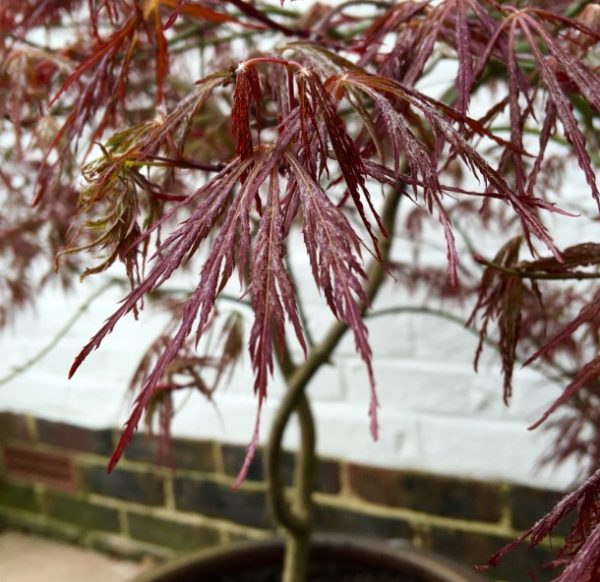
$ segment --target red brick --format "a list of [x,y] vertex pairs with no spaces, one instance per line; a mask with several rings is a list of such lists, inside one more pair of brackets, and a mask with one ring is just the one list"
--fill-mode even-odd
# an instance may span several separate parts
[[222,485],[210,480],[198,480],[180,477],[175,480],[175,494],[177,509],[192,512],[211,517],[221,518],[253,527],[268,529],[272,526],[267,507],[266,493],[262,491],[253,491],[242,489],[233,492],[230,486]]
[[26,447],[6,446],[3,451],[5,469],[9,477],[32,483],[41,483],[53,488],[69,491],[75,490],[76,484],[74,467],[71,459],[67,455],[54,454]]
[[215,468],[214,464],[212,443],[207,441],[173,438],[165,449],[161,450],[161,444],[157,436],[145,434],[136,434],[126,449],[124,457],[131,461],[152,463],[174,468],[209,473],[214,472]]
[[0,443],[6,443],[14,440],[27,441],[31,440],[27,425],[27,420],[25,416],[6,412],[0,412]]
[[87,491],[105,496],[138,503],[156,506],[164,504],[165,500],[163,479],[158,475],[148,472],[140,472],[121,469],[117,469],[109,474],[104,466],[87,466],[80,469],[82,483]]
[[349,465],[350,487],[354,494],[367,501],[381,505],[406,508],[435,515],[491,522],[496,522],[501,518],[503,502],[503,497],[499,487],[494,484],[463,479],[444,477],[431,474],[406,472],[358,465]]
[[38,439],[42,443],[53,446],[71,450],[92,453],[107,456],[111,454],[113,449],[112,432],[110,429],[95,430],[69,424],[38,419],[37,424]]

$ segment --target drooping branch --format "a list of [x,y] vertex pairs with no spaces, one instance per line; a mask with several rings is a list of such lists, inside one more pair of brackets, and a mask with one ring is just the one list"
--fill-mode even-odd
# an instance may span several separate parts
[[575,280],[580,281],[594,279],[600,279],[600,273],[592,273],[579,271],[563,272],[563,273],[539,271],[529,271],[525,269],[514,268],[508,267],[486,259],[479,255],[473,257],[477,263],[487,267],[509,275],[513,275],[522,279],[539,280]]
[[281,33],[286,36],[294,36],[302,38],[308,36],[308,32],[304,30],[295,30],[279,23],[271,18],[263,11],[259,10],[252,4],[243,0],[228,0],[229,3],[234,5],[242,12],[253,19],[262,23],[270,29]]
[[[441,309],[430,308],[425,306],[400,305],[369,312],[364,317],[368,319],[404,314],[412,314],[425,315],[455,323],[474,336],[479,336],[479,332],[475,329],[466,325],[465,319],[451,312]],[[573,372],[568,370],[555,361],[550,362],[545,362],[543,366],[538,364],[532,363],[529,367],[537,372],[547,380],[557,385],[562,387],[565,380],[572,378]],[[483,343],[487,346],[499,351],[500,347],[499,343],[486,335],[483,339]],[[523,365],[527,364],[527,359],[517,356],[515,360]],[[555,373],[545,369],[549,366]]]
[[79,320],[82,317],[87,313],[93,302],[115,285],[122,282],[116,278],[111,278],[103,285],[98,288],[83,301],[79,307],[64,324],[44,347],[23,363],[15,367],[8,373],[0,378],[0,386],[7,384],[36,365],[52,351],[56,346],[67,334]]

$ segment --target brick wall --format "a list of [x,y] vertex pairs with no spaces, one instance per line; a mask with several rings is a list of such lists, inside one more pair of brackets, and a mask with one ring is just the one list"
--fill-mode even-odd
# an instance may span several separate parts
[[[126,556],[167,558],[175,553],[245,539],[258,539],[272,534],[272,523],[267,509],[263,459],[259,454],[239,492],[230,489],[244,453],[243,447],[210,441],[173,439],[170,460],[177,468],[157,464],[158,442],[137,434],[118,468],[109,476],[105,467],[118,433],[109,429],[95,430],[9,413],[0,413],[0,525],[36,531]],[[559,493],[522,486],[447,477],[422,472],[400,471],[329,459],[319,459],[316,501],[316,526],[320,531],[344,532],[411,541],[416,546],[426,548],[468,564],[481,563],[500,546],[528,526],[555,503]],[[549,551],[543,548],[530,552],[518,552],[493,574],[502,580],[526,580],[528,569],[551,558]],[[285,473],[289,482],[293,471],[293,455],[285,453]]]
[[[350,333],[343,339],[330,365],[321,367],[307,389],[312,402],[318,436],[318,449],[321,456],[357,463],[430,472],[456,477],[478,476],[486,480],[500,480],[559,489],[569,486],[579,471],[575,462],[535,469],[537,460],[546,453],[554,435],[547,429],[531,432],[527,428],[565,387],[553,385],[530,369],[515,370],[515,391],[510,407],[504,406],[501,396],[501,373],[490,351],[486,352],[476,375],[471,365],[478,338],[454,323],[415,313],[368,319],[379,399],[380,438],[375,444],[369,436],[369,382]],[[132,317],[119,324],[100,350],[94,351],[72,380],[66,381],[67,372],[76,354],[113,310],[125,291],[117,286],[98,298],[47,356],[0,389],[0,411],[11,411],[94,428],[122,425],[127,416],[126,387],[145,349],[166,323],[150,305],[137,322]],[[219,387],[212,407],[198,393],[189,398],[184,394],[174,395],[177,414],[173,420],[172,433],[181,438],[224,441],[246,445],[253,434],[256,400],[252,390],[253,376],[246,350],[229,383]],[[32,359],[47,346],[84,299],[96,291],[103,280],[87,280],[69,297],[49,288],[40,298],[37,312],[23,312],[9,333],[0,334],[0,376]],[[329,317],[320,297],[307,294],[306,312],[314,337],[322,337]],[[285,388],[277,372],[263,408],[262,437],[266,435]],[[373,309],[408,303],[401,289],[391,286],[383,288]],[[310,266],[297,257],[299,274],[310,274]],[[294,448],[294,426],[286,432],[286,446]],[[251,317],[247,317],[246,332],[251,328]],[[400,251],[405,247],[400,240],[396,246]]]
[[[476,475],[483,479],[560,489],[570,485],[580,470],[573,458],[559,467],[535,467],[556,435],[548,429],[531,432],[527,428],[564,389],[529,369],[515,369],[515,392],[509,409],[502,404],[500,362],[487,350],[475,375],[471,366],[478,339],[461,326],[422,313],[405,313],[367,320],[380,401],[380,440],[373,444],[368,435],[369,384],[350,333],[341,342],[329,366],[323,366],[308,387],[315,414],[319,452],[325,457],[346,460],[341,465],[333,464],[343,483],[339,493],[323,492],[321,502],[378,514],[391,512],[378,501],[368,502],[350,488],[350,467],[371,463],[380,467],[403,468],[403,475],[434,472],[454,484]],[[0,335],[0,379],[14,369],[25,368],[25,372],[0,390],[0,409],[94,427],[119,426],[125,419],[124,393],[140,357],[166,323],[158,311],[148,308],[137,321],[132,317],[120,322],[100,350],[94,351],[72,380],[66,381],[67,372],[76,354],[115,309],[126,289],[114,286],[80,311],[83,315],[67,330],[65,325],[116,271],[85,279],[67,295],[49,286],[36,300],[36,310],[22,311],[8,332]],[[215,396],[215,409],[199,396],[186,401],[173,423],[173,434],[187,438],[247,443],[252,435],[256,402],[247,352],[229,385]],[[326,330],[330,315],[312,280],[311,269],[299,232],[288,247],[311,333],[318,338]],[[372,309],[424,304],[453,310],[442,302],[425,300],[423,289],[411,297],[402,285],[389,284],[383,287]],[[501,521],[452,522],[458,532],[484,524],[485,532],[500,536],[529,524],[515,521],[528,512],[518,508],[505,511]],[[441,228],[429,231],[419,254],[424,265],[441,265],[446,263],[446,246]],[[566,169],[567,196],[574,210],[589,202],[589,189],[576,163]],[[104,434],[104,449],[81,451],[75,458],[78,472],[86,463],[103,468],[112,433],[85,430],[79,436]],[[575,230],[567,220],[560,231],[556,243],[563,248],[584,237],[594,239],[596,225],[583,223]],[[218,448],[219,466],[204,470],[227,489],[231,480],[224,467],[239,454],[239,447]],[[277,376],[272,381],[261,424],[265,436],[284,386]],[[442,67],[428,83],[427,91],[438,98],[455,76],[453,70]],[[410,262],[415,258],[406,232],[400,229],[392,251],[394,260]],[[147,455],[147,445],[134,443],[142,457],[130,457],[123,466],[146,470],[152,455]],[[494,255],[503,236],[485,229],[476,233],[479,244],[489,243],[489,257]],[[423,511],[400,506],[392,511],[401,512],[419,532]],[[189,288],[197,282],[193,271],[180,274],[170,282],[176,288]],[[502,496],[529,499],[530,488],[506,485]],[[485,99],[470,106],[474,116],[486,111]],[[101,504],[107,499],[121,508],[113,497],[93,493]],[[241,292],[234,280],[229,291],[236,296]],[[262,486],[258,479],[248,481],[248,488]],[[413,211],[412,205],[401,206],[400,213]],[[51,344],[54,349],[43,358],[39,357]],[[546,507],[546,494],[542,494],[539,504]],[[201,462],[195,453],[190,453],[195,463]],[[123,510],[119,522],[127,525]],[[416,541],[428,537],[416,532]],[[180,510],[177,517],[193,515]],[[46,445],[59,451],[59,443]],[[170,488],[165,511],[174,511],[168,504]],[[56,345],[58,330],[63,337]],[[252,325],[248,316],[246,330]]]

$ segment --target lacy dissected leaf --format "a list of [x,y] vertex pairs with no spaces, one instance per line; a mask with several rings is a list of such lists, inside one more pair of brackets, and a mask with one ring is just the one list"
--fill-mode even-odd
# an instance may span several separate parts
[[270,179],[269,195],[255,237],[254,248],[250,264],[252,276],[248,289],[252,299],[255,316],[249,342],[250,355],[255,369],[255,390],[261,399],[265,397],[268,378],[273,371],[273,348],[277,347],[283,355],[285,334],[284,324],[286,315],[293,326],[298,339],[306,354],[306,347],[296,305],[295,292],[284,262],[286,251],[282,214],[279,197],[279,182],[277,173],[273,172]]
[[[0,5],[0,23],[2,27],[0,30],[4,33],[10,33],[20,35],[37,26],[44,25],[56,25],[60,24],[64,15],[72,13],[82,4],[84,0],[20,0],[16,2],[5,0]],[[0,47],[5,39],[3,33],[0,37]]]
[[587,267],[600,265],[600,244],[592,242],[586,242],[571,246],[561,251],[561,260],[557,260],[556,257],[545,257],[530,261],[523,261],[519,264],[519,268],[526,271],[533,271],[551,273],[557,274],[560,273],[567,275],[574,269],[578,267]]
[[[384,127],[392,142],[393,148],[404,156],[415,180],[419,180],[425,192],[427,205],[431,208],[435,204],[447,239],[449,272],[451,281],[456,281],[457,255],[450,220],[441,201],[441,189],[439,184],[437,162],[443,142],[447,142],[453,150],[449,155],[460,156],[475,178],[481,176],[487,185],[486,193],[494,193],[510,204],[521,220],[524,233],[527,239],[533,234],[541,240],[558,256],[558,252],[546,229],[532,209],[538,206],[545,207],[543,202],[532,198],[525,200],[515,192],[502,176],[480,155],[452,125],[452,121],[459,120],[476,132],[488,135],[485,129],[452,109],[394,81],[381,77],[352,71],[344,74],[338,81],[342,85],[366,93],[374,98],[384,120]],[[432,150],[416,137],[407,124],[406,114],[394,103],[396,99],[403,107],[410,106],[417,110],[426,119],[440,144]]]
[[76,359],[71,369],[70,375],[74,374],[76,370],[93,349],[97,349],[104,338],[124,315],[133,310],[144,295],[156,289],[169,278],[182,262],[194,252],[202,240],[206,238],[224,211],[231,191],[250,163],[231,164],[184,201],[177,204],[170,214],[174,214],[176,210],[185,206],[197,198],[201,201],[185,221],[164,241],[153,259],[154,263],[146,277],[127,297],[120,307],[85,347]]
[[[243,319],[237,311],[232,311],[223,321],[217,333],[217,340],[207,344],[201,354],[194,338],[187,338],[177,356],[164,371],[164,376],[156,387],[157,393],[189,389],[197,390],[210,400],[217,389],[224,375],[235,366],[243,351]],[[142,358],[130,382],[130,391],[135,395],[142,389],[145,378],[152,371],[155,362],[168,346],[172,332],[177,328],[184,302],[179,301],[169,307],[172,311],[172,319],[162,333],[152,343]],[[210,320],[210,326],[214,329],[223,320],[215,317]],[[152,427],[152,410],[148,410],[146,417],[147,426]]]
[[[131,173],[122,172],[110,186],[110,190],[104,199],[106,209],[102,216],[85,222],[83,227],[93,237],[90,242],[75,248],[71,248],[61,251],[60,255],[93,249],[100,252],[109,248],[108,256],[99,264],[84,271],[82,278],[105,271],[119,257],[125,265],[129,280],[133,283],[139,282],[141,273],[137,257],[137,249],[132,250],[132,245],[142,233],[138,221],[141,211],[141,202],[138,195],[135,178]],[[151,217],[159,212],[151,202],[147,210],[148,221],[152,221]],[[84,191],[80,196],[80,204],[87,205],[88,191]]]
[[296,304],[295,289],[286,268],[284,260],[286,251],[284,231],[284,223],[280,204],[279,179],[276,171],[272,171],[270,179],[268,198],[255,237],[253,252],[250,261],[251,276],[248,287],[254,311],[254,320],[249,339],[249,350],[255,377],[254,390],[258,397],[255,427],[241,468],[234,484],[234,488],[239,487],[245,478],[257,449],[263,401],[266,397],[268,379],[273,373],[273,348],[278,349],[283,358],[285,343],[285,330],[284,325],[286,317],[292,324],[299,342],[306,354],[306,346]]
[[228,371],[232,371],[233,368],[240,359],[242,355],[244,346],[243,319],[241,315],[236,311],[232,311],[226,319],[219,335],[219,342],[221,346],[221,354],[217,361],[216,372],[212,390],[215,391]]
[[[376,64],[378,74],[397,80],[408,86],[413,86],[424,73],[438,43],[443,42],[451,46],[456,53],[458,66],[455,84],[455,104],[457,111],[463,114],[467,112],[472,91],[480,69],[477,65],[478,57],[484,52],[488,40],[498,27],[497,15],[489,3],[482,3],[477,0],[446,0],[438,3],[428,2],[404,2],[392,5],[385,14],[376,21],[365,36],[364,54],[361,58],[361,65]],[[390,34],[394,35],[393,47],[389,52],[377,53],[380,46]]]
[[502,271],[501,268],[514,266],[518,262],[519,252],[522,242],[522,237],[516,237],[503,246],[492,261],[497,267],[487,267],[482,276],[477,301],[467,325],[472,324],[479,313],[481,320],[479,333],[480,337],[475,358],[475,369],[478,363],[485,339],[488,334],[489,323],[493,320],[498,320],[499,350],[502,359],[503,377],[503,398],[507,405],[512,393],[512,379],[516,355],[516,350],[521,334],[521,315],[523,295],[525,290],[522,279],[516,275]]
[[[547,147],[551,138],[554,133],[557,120],[557,114],[556,109],[552,101],[548,100],[546,104],[544,118],[539,139],[539,146],[535,161],[527,177],[526,193],[530,196],[534,194],[534,189],[538,184],[538,179],[542,170],[544,162],[547,162],[546,157]],[[519,130],[523,130],[522,124],[519,124]],[[519,162],[519,167],[523,168],[522,162]],[[523,174],[520,172],[519,177]]]
[[[133,83],[143,95],[153,94],[158,105],[164,101],[166,79],[170,66],[168,43],[164,30],[162,10],[163,2],[159,0],[149,0],[129,9],[120,20],[111,22],[112,32],[105,38],[97,37],[90,51],[67,78],[51,101],[50,106],[59,100],[66,101],[67,95],[73,94],[72,101],[68,106],[69,113],[49,148],[57,147],[62,152],[72,140],[77,141],[89,126],[92,130],[90,141],[98,139],[109,126],[114,126],[118,120],[126,118],[128,109],[137,93],[131,87]],[[204,17],[209,21],[230,21],[224,16],[220,19],[208,8],[204,12],[202,6],[192,6],[184,5],[182,9],[185,14],[192,12],[194,17]],[[145,54],[152,49],[155,55],[154,69],[147,67]],[[149,82],[148,76],[154,71],[155,83]]]
[[[600,38],[597,33],[575,21],[535,8],[518,11],[514,10],[504,19],[491,39],[481,61],[482,65],[488,62],[493,50],[497,50],[503,55],[507,65],[511,123],[511,140],[518,145],[522,143],[524,127],[533,114],[535,97],[539,87],[532,77],[523,72],[522,57],[518,44],[524,41],[528,43],[548,100],[540,140],[540,151],[529,180],[528,191],[532,190],[555,119],[560,120],[577,161],[582,169],[596,202],[600,205],[600,194],[597,187],[595,175],[586,146],[586,139],[574,114],[571,94],[574,90],[584,97],[587,103],[596,110],[600,112],[600,80],[598,73],[584,63],[569,46],[567,37],[557,38],[545,27],[544,20],[554,24],[561,23],[590,36],[596,40]],[[525,173],[522,160],[517,156],[513,156],[519,187],[523,182]],[[525,105],[521,105],[520,95],[524,97]]]
[[34,177],[39,166],[23,161],[14,164],[4,163],[0,169],[0,190],[2,201],[0,208],[0,291],[0,329],[16,319],[23,307],[35,305],[40,293],[47,285],[59,283],[65,290],[74,284],[73,275],[79,270],[79,261],[75,259],[68,262],[57,276],[54,266],[54,256],[66,243],[69,229],[77,213],[77,193],[72,185],[64,182],[49,186],[46,199],[32,212],[29,195]]
[[595,404],[598,392],[599,383],[597,381],[579,392],[561,410],[561,414],[545,421],[543,427],[547,435],[552,435],[550,444],[539,461],[539,466],[546,466],[559,467],[567,460],[575,461],[578,465],[577,480],[588,477],[600,464],[600,452],[597,447],[600,430],[600,417]]
[[109,125],[116,112],[117,106],[125,99],[127,79],[132,58],[138,39],[137,30],[143,20],[140,14],[134,14],[105,40],[99,41],[93,53],[76,68],[63,84],[51,101],[50,105],[56,102],[62,95],[82,80],[81,86],[77,88],[76,98],[68,117],[54,139],[52,146],[58,145],[64,137],[80,137],[85,127],[99,110],[104,110],[104,114],[95,131],[93,139],[102,133],[103,129]]
[[236,144],[236,150],[241,159],[247,159],[254,153],[254,146],[252,138],[250,125],[251,114],[250,107],[253,102],[256,107],[256,116],[260,132],[260,122],[262,102],[263,101],[258,74],[255,68],[241,65],[235,72],[235,78],[236,78],[231,115],[232,131]]
[[152,0],[147,0],[144,6],[144,17],[146,21],[150,21],[146,27],[146,31],[150,29],[153,31],[155,50],[156,88],[156,100],[159,104],[163,102],[164,96],[164,86],[166,77],[169,71],[170,63],[167,40],[164,33],[163,25],[160,10],[160,2]]
[[[373,231],[371,224],[366,214],[363,203],[364,198],[383,233],[385,230],[373,205],[370,194],[366,187],[365,169],[360,155],[343,122],[337,113],[335,103],[332,97],[317,75],[310,71],[301,71],[301,81],[305,80],[312,99],[312,111],[321,118],[327,129],[327,135],[332,147],[346,186],[362,221],[368,231],[377,251],[377,238]],[[318,134],[319,128],[315,126],[314,130]]]
[[568,582],[574,580],[585,582],[596,580],[600,573],[600,520],[596,519],[596,527],[588,534],[584,538],[585,542],[580,547],[577,553],[573,556],[569,556],[569,563],[561,575],[556,580],[556,582]]
[[[186,257],[190,258],[201,244],[218,224],[218,228],[210,251],[201,269],[199,283],[183,307],[183,313],[179,327],[145,379],[118,445],[111,460],[110,469],[116,464],[136,429],[140,419],[155,391],[160,380],[195,327],[197,343],[200,339],[213,312],[217,296],[221,292],[237,266],[242,281],[248,263],[250,248],[250,209],[262,186],[268,179],[294,135],[294,127],[290,126],[279,138],[277,148],[269,155],[258,153],[256,159],[236,160],[217,175],[189,198],[199,200],[198,205],[189,216],[161,245],[154,259],[154,265],[142,282],[132,291],[119,308],[79,354],[71,369],[71,376],[91,351],[97,347],[123,316],[133,309],[145,294],[158,287],[168,279]],[[242,185],[234,198],[230,200],[231,190],[245,177]],[[190,200],[186,200],[175,207],[181,207],[188,204]],[[260,368],[259,362],[252,362],[256,370]]]
[[[457,52],[458,62],[457,83],[458,99],[456,104],[457,110],[463,114],[467,113],[472,89],[474,81],[474,60],[475,56],[473,48],[473,43],[466,13],[468,5],[477,3],[463,0],[457,0],[455,5],[452,9],[455,20],[455,41]],[[451,3],[447,2],[444,4],[448,5]]]
[[362,268],[362,261],[360,257],[360,242],[354,230],[341,210],[334,205],[323,190],[302,167],[296,158],[288,154],[286,158],[289,164],[289,169],[298,185],[298,193],[303,213],[303,228],[304,240],[309,257],[315,282],[324,295],[329,307],[336,317],[346,322],[353,332],[357,351],[366,364],[371,386],[371,400],[369,410],[371,421],[371,433],[375,439],[378,434],[377,411],[378,406],[372,365],[372,354],[368,339],[368,331],[362,317],[362,310],[366,305],[367,300],[363,287],[363,280],[366,276]]
[[[324,173],[329,173],[331,165],[337,165],[348,194],[377,251],[377,239],[366,210],[365,204],[383,232],[384,230],[366,185],[367,174],[360,154],[346,127],[346,123],[339,114],[337,100],[330,83],[324,82],[316,69],[303,66],[295,61],[287,61],[278,57],[261,57],[250,61],[276,64],[287,68],[287,99],[278,98],[279,104],[286,103],[277,120],[281,128],[295,122],[299,128],[294,139],[294,153],[315,179],[320,179]],[[250,151],[251,141],[249,106],[260,97],[260,88],[255,67],[244,61],[237,69],[236,90],[232,115],[232,122],[239,151]],[[294,43],[293,48],[303,56],[316,52],[301,43]],[[256,120],[259,130],[261,125],[261,109],[256,107]],[[345,59],[337,59],[326,50],[327,58],[332,58],[337,63],[346,63]],[[288,104],[294,102],[297,95],[297,107],[291,111]],[[295,75],[290,74],[291,67],[298,69]]]
[[[158,154],[162,152],[177,154],[181,140],[185,137],[194,114],[203,104],[214,88],[222,84],[223,76],[215,75],[201,83],[164,119],[148,121],[113,135],[103,148],[103,156],[85,166],[82,173],[90,185],[82,191],[79,197],[80,216],[88,217],[81,229],[92,239],[83,244],[71,244],[61,251],[60,256],[94,250],[97,254],[107,254],[101,263],[84,271],[84,276],[104,271],[120,257],[126,265],[128,275],[132,285],[139,283],[140,272],[137,243],[143,232],[151,225],[156,224],[162,215],[164,201],[179,200],[178,196],[171,196],[139,171],[144,167],[186,166],[184,161],[174,159],[166,162]],[[72,238],[81,238],[81,232],[75,232]],[[141,249],[141,254],[146,256],[147,247]]]
[[233,23],[242,24],[239,20],[229,14],[217,11],[207,6],[195,3],[191,4],[186,0],[159,0],[160,4],[174,9],[164,27],[166,29],[171,27],[179,16],[183,15],[197,19],[215,23]]
[[596,202],[600,206],[600,193],[597,187],[595,175],[586,146],[585,138],[572,111],[572,106],[562,89],[557,78],[557,69],[560,68],[577,87],[588,103],[594,107],[596,111],[600,111],[600,80],[595,72],[576,60],[556,43],[542,25],[532,20],[528,24],[536,31],[546,44],[553,58],[549,59],[543,56],[530,29],[527,25],[523,25],[523,30],[530,43],[532,52],[538,64],[540,73],[555,107],[557,115],[564,127],[567,138],[572,146],[578,162],[583,170]]
[[428,1],[418,1],[411,0],[390,5],[383,15],[376,19],[369,28],[362,36],[361,41],[362,54],[359,63],[363,68],[376,61],[380,51],[390,33],[395,33],[396,37],[394,47],[385,57],[384,62],[380,65],[379,72],[389,77],[398,79],[402,76],[401,71],[408,67],[411,61],[408,53],[415,47],[415,28],[414,24],[417,20],[416,16],[424,13],[424,9],[432,2]]
[[526,361],[525,365],[529,364],[555,349],[559,345],[571,336],[583,325],[591,321],[597,320],[600,316],[600,291],[596,291],[592,298],[584,305],[577,316],[573,320],[563,327]]
[[573,397],[578,391],[587,386],[594,384],[600,376],[600,356],[597,356],[589,362],[576,374],[574,379],[569,383],[562,393],[543,414],[538,420],[529,427],[530,431],[541,425],[551,415],[560,407]]
[[238,197],[238,204],[225,211],[225,204],[230,190],[235,182],[229,181],[226,187],[216,188],[216,195],[210,197],[209,202],[198,206],[206,212],[199,216],[194,214],[174,233],[166,240],[161,249],[161,257],[169,249],[168,258],[161,260],[139,287],[132,292],[120,308],[86,347],[77,359],[72,369],[73,373],[79,364],[93,348],[99,345],[103,338],[126,312],[133,308],[135,304],[147,291],[166,280],[179,265],[187,253],[193,252],[202,239],[206,237],[214,225],[214,220],[225,212],[229,229],[225,228],[219,233],[217,243],[202,269],[200,282],[183,308],[182,317],[177,331],[169,338],[169,342],[156,361],[152,370],[146,377],[134,404],[133,408],[122,435],[109,464],[109,470],[115,466],[134,433],[141,417],[156,391],[161,378],[172,363],[176,359],[192,330],[196,326],[198,339],[209,321],[213,309],[219,283],[221,266],[224,272],[221,282],[222,286],[231,274],[235,249],[228,249],[227,254],[222,254],[225,241],[230,243],[235,234],[235,229],[239,215],[235,210],[240,209],[242,213],[248,208],[251,202],[245,197]]
[[[210,403],[224,375],[233,369],[243,352],[243,319],[237,311],[232,311],[222,323],[222,318],[212,318],[209,325],[213,329],[218,328],[216,341],[209,341],[201,353],[193,338],[187,338],[176,357],[164,371],[163,375],[147,405],[144,419],[148,433],[152,434],[158,425],[159,448],[157,461],[161,462],[170,452],[170,432],[171,422],[175,412],[173,406],[173,396],[176,392],[185,391],[200,392]],[[146,351],[132,377],[129,388],[130,392],[135,395],[142,389],[145,379],[162,353],[169,345],[171,333],[176,329],[184,302],[180,301],[169,301],[166,306],[171,313],[171,319],[165,329],[152,343]]]
[[482,569],[486,570],[495,566],[513,550],[529,539],[529,547],[536,546],[549,536],[561,521],[572,512],[577,512],[577,518],[555,560],[549,566],[566,567],[561,574],[553,579],[557,582],[595,582],[600,574],[600,505],[598,501],[600,493],[600,471],[596,471],[586,482],[574,491],[566,495],[551,511],[517,539],[496,552]]
[[[32,149],[48,146],[47,130],[52,123],[49,119],[47,124],[39,121],[39,113],[47,107],[49,87],[53,86],[61,73],[69,70],[68,60],[58,55],[33,47],[25,46],[6,51],[0,58],[0,119],[10,120],[16,148],[15,157],[24,160]],[[11,129],[3,127],[3,134],[8,135]]]
[[392,147],[394,170],[399,170],[401,160],[405,161],[411,173],[413,190],[417,195],[417,185],[422,187],[424,199],[428,208],[431,212],[435,206],[446,237],[448,253],[448,273],[452,287],[457,285],[457,257],[454,237],[450,219],[441,201],[442,191],[438,180],[437,157],[436,153],[432,154],[425,144],[416,136],[406,115],[396,110],[391,102],[383,95],[370,87],[367,83],[362,83],[361,88],[374,102],[383,122],[385,130],[391,141]]
[[497,26],[497,22],[477,0],[447,0],[432,8],[426,19],[421,20],[421,27],[417,32],[415,45],[412,49],[410,65],[402,81],[412,86],[423,72],[424,68],[432,53],[435,45],[441,40],[453,46],[456,52],[458,65],[455,83],[457,95],[456,108],[462,115],[467,112],[475,78],[475,58],[482,53],[485,41]]
[[[32,302],[35,295],[36,287],[31,271],[31,263],[43,253],[36,240],[36,235],[43,226],[42,222],[38,219],[19,220],[14,226],[10,224],[5,215],[7,209],[5,204],[4,212],[0,214],[0,256],[2,269],[5,274],[0,281],[0,328],[4,327],[13,317],[13,313]],[[11,200],[10,206],[18,205],[18,200]]]

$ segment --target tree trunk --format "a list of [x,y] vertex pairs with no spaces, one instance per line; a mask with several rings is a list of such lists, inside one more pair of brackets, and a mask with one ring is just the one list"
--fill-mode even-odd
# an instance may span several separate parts
[[[277,413],[272,426],[267,449],[268,460],[267,465],[270,504],[277,526],[283,528],[286,538],[286,553],[282,578],[283,582],[305,582],[308,571],[308,563],[312,526],[312,494],[314,489],[316,472],[316,457],[315,452],[316,438],[314,421],[309,402],[305,394],[305,388],[321,366],[329,361],[332,354],[348,328],[346,323],[339,321],[334,324],[321,342],[311,348],[307,358],[302,364],[295,366],[292,362],[288,351],[280,358],[279,363],[287,383],[288,388]],[[286,496],[284,483],[281,474],[282,443],[285,430],[294,411],[298,414],[301,440],[297,456],[291,503]],[[385,278],[386,266],[392,240],[381,236],[379,243],[381,259],[373,261],[369,268],[366,289],[368,301],[363,307],[363,314],[370,305],[377,294]],[[397,210],[402,192],[394,191],[388,194],[382,212],[382,221],[388,233],[393,233]]]

